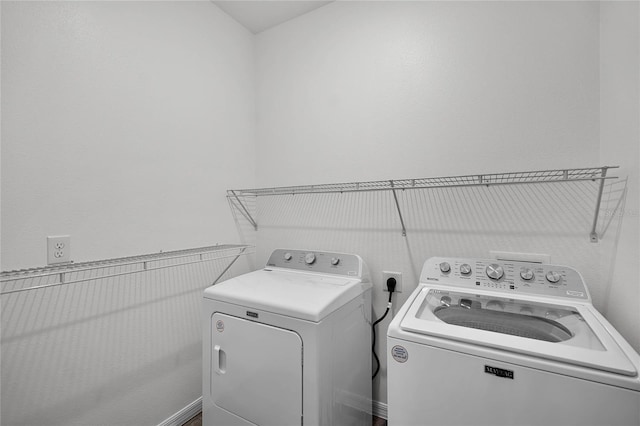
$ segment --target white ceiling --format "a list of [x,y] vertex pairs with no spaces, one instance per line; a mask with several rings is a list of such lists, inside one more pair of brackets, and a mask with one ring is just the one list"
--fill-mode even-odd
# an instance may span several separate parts
[[316,9],[333,1],[293,0],[286,1],[274,0],[249,1],[241,0],[212,0],[212,2],[245,27],[255,34],[263,31]]

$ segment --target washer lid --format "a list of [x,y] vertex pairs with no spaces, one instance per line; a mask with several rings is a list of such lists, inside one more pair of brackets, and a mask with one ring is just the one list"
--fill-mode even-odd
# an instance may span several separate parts
[[516,299],[498,296],[494,294],[478,294],[458,292],[440,288],[429,288],[425,286],[417,295],[401,322],[400,327],[406,331],[460,341],[592,368],[632,377],[637,376],[636,368],[605,328],[585,305],[577,304],[573,306],[550,303],[532,299]]
[[318,322],[331,313],[372,286],[369,282],[365,283],[359,279],[276,269],[264,269],[239,276],[212,286],[206,289],[204,293],[205,298],[211,299],[311,321]]

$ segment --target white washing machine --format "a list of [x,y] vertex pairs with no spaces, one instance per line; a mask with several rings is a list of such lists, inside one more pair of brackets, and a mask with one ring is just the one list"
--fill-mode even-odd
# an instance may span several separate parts
[[371,286],[367,266],[359,256],[350,254],[277,249],[272,253],[264,269],[236,277],[207,288],[204,293],[203,378],[203,426],[259,425],[263,426],[314,425],[371,425]]
[[450,258],[431,258],[425,262],[418,286],[391,322],[388,331],[388,410],[390,426],[429,425],[616,425],[632,426],[640,424],[640,357],[602,315],[592,306],[589,293],[579,273],[569,267],[521,262]]

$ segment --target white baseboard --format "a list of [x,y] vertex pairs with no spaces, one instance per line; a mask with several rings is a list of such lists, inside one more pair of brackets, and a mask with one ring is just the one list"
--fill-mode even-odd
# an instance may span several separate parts
[[[202,411],[202,396],[158,425],[159,426],[181,426]],[[387,404],[377,401],[372,401],[372,407],[373,415],[384,419],[388,419],[388,411]]]
[[196,400],[159,424],[158,426],[181,426],[202,411],[202,396]]
[[386,420],[388,419],[388,408],[387,404],[377,401],[373,401],[372,406],[373,410],[373,414],[374,416],[382,418]]

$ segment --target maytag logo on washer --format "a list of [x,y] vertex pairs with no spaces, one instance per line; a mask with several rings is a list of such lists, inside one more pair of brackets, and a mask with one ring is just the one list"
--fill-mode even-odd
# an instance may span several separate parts
[[514,373],[512,370],[508,370],[496,367],[485,365],[484,368],[485,373],[494,375],[498,377],[512,379],[514,379]]
[[400,363],[405,363],[408,359],[408,354],[407,350],[403,346],[397,345],[392,348],[391,353],[394,360]]
[[219,332],[223,332],[224,330],[224,322],[222,320],[218,320],[216,323],[216,330]]

